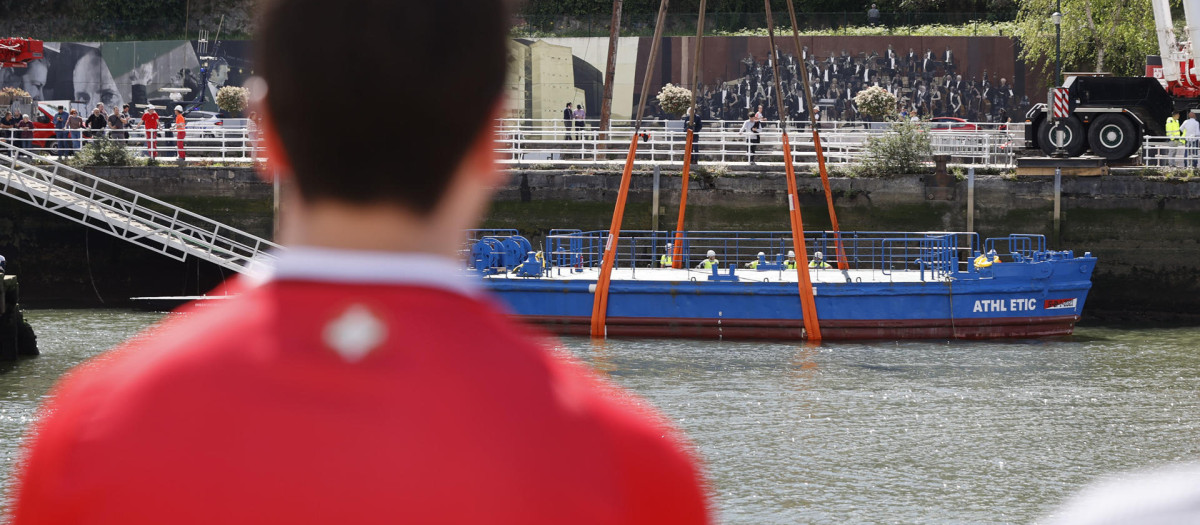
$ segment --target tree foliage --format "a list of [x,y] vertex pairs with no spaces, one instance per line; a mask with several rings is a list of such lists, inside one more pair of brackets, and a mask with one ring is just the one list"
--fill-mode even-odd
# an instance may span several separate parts
[[121,142],[111,140],[107,136],[101,135],[86,142],[83,148],[70,160],[70,164],[77,166],[127,166],[133,164],[135,158],[132,152]]
[[[1122,76],[1143,76],[1146,55],[1158,54],[1154,20],[1150,0],[1062,0],[1061,53],[1062,71],[1103,71]],[[1017,34],[1021,42],[1021,58],[1032,64],[1044,64],[1047,75],[1052,75],[1055,62],[1055,27],[1050,16],[1056,9],[1055,0],[1023,0],[1018,14]]]
[[890,129],[883,134],[869,137],[865,145],[863,160],[852,168],[857,176],[886,177],[907,174],[920,173],[932,155],[932,142],[928,126],[923,123],[905,120],[890,123]]

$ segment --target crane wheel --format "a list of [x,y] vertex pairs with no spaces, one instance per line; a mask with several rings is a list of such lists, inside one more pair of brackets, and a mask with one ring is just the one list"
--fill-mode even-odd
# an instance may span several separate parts
[[1141,136],[1137,127],[1132,120],[1122,114],[1114,113],[1107,113],[1099,116],[1090,124],[1088,131],[1088,141],[1093,153],[1109,160],[1114,160],[1126,158],[1136,152],[1141,143]]
[[[1062,120],[1059,130],[1062,135],[1063,148],[1069,157],[1076,157],[1082,154],[1087,148],[1087,142],[1083,126],[1075,116],[1070,116]],[[1052,119],[1046,117],[1038,127],[1038,144],[1041,150],[1047,155],[1053,155],[1057,149],[1058,133],[1055,133],[1055,125]]]

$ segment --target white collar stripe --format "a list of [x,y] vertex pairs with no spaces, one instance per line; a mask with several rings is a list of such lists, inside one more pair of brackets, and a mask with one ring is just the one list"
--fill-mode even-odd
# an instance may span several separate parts
[[410,285],[440,289],[468,296],[480,295],[482,288],[481,283],[455,259],[431,254],[361,251],[305,247],[292,247],[274,254],[278,259],[262,262],[265,267],[258,275],[250,278],[263,283],[274,281],[305,281],[350,284]]

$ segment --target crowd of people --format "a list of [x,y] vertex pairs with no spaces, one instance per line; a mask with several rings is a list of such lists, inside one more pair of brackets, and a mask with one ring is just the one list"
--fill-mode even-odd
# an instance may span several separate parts
[[[160,142],[167,148],[173,147],[177,158],[186,159],[186,135],[187,122],[182,105],[176,105],[173,110],[173,116],[164,121],[155,105],[147,105],[139,117],[132,116],[129,103],[110,110],[99,102],[86,117],[76,109],[57,106],[54,115],[39,113],[35,119],[27,113],[5,111],[0,123],[0,142],[7,142],[18,148],[39,151],[62,159],[76,155],[88,141],[103,137],[123,142],[128,146],[141,145],[146,156],[158,158]],[[253,135],[257,117],[252,114],[248,121],[249,131],[248,138]]]
[[[783,54],[778,65],[788,120],[809,120],[801,75],[807,73],[814,104],[823,120],[846,121],[870,120],[858,111],[853,97],[867,87],[879,86],[893,94],[898,102],[898,112],[917,117],[958,117],[974,122],[1004,122],[1030,104],[1026,97],[1019,96],[1007,78],[984,71],[981,78],[964,79],[959,62],[950,48],[938,54],[927,48],[923,53],[910,48],[906,53],[896,51],[891,45],[881,54],[877,52],[851,54],[845,50],[827,57],[818,57],[804,47],[799,58],[791,54]],[[713,84],[702,84],[697,91],[697,107],[702,118],[714,120],[743,120],[759,105],[764,106],[766,119],[777,120],[780,116],[775,89],[773,66],[769,57],[762,61],[749,52],[741,61],[741,77],[727,81],[718,78]],[[655,104],[651,111],[652,115],[667,118],[666,114]]]

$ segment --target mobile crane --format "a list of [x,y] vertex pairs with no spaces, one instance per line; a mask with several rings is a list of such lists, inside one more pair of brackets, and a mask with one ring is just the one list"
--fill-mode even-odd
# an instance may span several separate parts
[[1183,0],[1187,40],[1179,41],[1176,37],[1168,0],[1150,0],[1152,4],[1160,55],[1147,57],[1146,77],[1115,77],[1076,75],[1067,78],[1061,88],[1066,94],[1066,112],[1055,122],[1052,105],[1045,103],[1036,104],[1026,113],[1025,146],[1031,149],[1040,149],[1047,155],[1064,152],[1071,157],[1080,156],[1089,150],[1094,154],[1109,160],[1123,159],[1135,153],[1142,144],[1143,136],[1162,136],[1166,134],[1165,121],[1175,111],[1197,107],[1200,103],[1200,72],[1195,68],[1200,50],[1193,43],[1200,43],[1200,0]]
[[43,41],[27,38],[5,38],[0,38],[0,68],[7,67],[27,67],[29,62],[43,58]]

